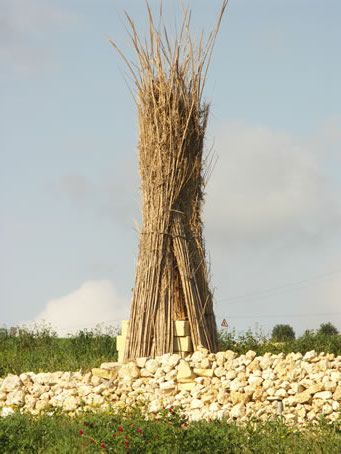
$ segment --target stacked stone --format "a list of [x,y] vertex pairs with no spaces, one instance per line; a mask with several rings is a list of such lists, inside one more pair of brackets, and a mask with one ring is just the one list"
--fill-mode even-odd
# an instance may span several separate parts
[[[173,322],[174,342],[173,349],[175,353],[178,353],[182,358],[186,356],[193,351],[193,347],[191,339],[190,334],[189,322],[184,320],[178,320]],[[117,348],[118,352],[118,362],[122,364],[124,357],[124,353],[129,322],[128,320],[124,320],[121,324],[121,335],[117,336],[116,341]]]
[[121,335],[116,336],[116,346],[118,353],[118,362],[123,362],[125,346],[126,342],[127,333],[129,324],[129,320],[123,320],[121,324]]
[[190,420],[225,418],[229,421],[245,422],[253,417],[264,420],[280,413],[286,422],[302,425],[309,421],[317,421],[322,414],[331,422],[339,417],[341,397],[341,357],[312,351],[303,355],[299,353],[257,355],[252,351],[240,356],[230,350],[213,354],[200,347],[194,353],[183,359],[180,354],[168,354],[155,358],[140,358],[125,364],[115,363],[105,363],[90,372],[83,374],[79,372],[30,373],[8,376],[0,380],[0,413],[5,416],[17,410],[34,414],[60,409],[72,415],[89,410],[104,411],[110,408],[123,408],[137,405],[147,413],[157,413],[162,407],[180,406]]
[[173,336],[174,342],[173,349],[175,353],[177,353],[183,358],[187,356],[191,352],[193,352],[193,347],[190,335],[190,331],[189,322],[184,320],[178,320],[174,322],[173,326],[174,338]]

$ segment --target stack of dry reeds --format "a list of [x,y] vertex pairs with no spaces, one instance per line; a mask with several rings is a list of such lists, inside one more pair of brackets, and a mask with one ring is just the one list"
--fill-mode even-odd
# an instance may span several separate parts
[[173,351],[173,320],[188,320],[193,346],[202,345],[213,352],[217,350],[217,332],[213,306],[212,294],[209,288],[208,275],[202,229],[201,211],[205,181],[204,139],[209,107],[202,99],[206,76],[214,43],[228,0],[224,0],[217,24],[205,43],[202,36],[195,47],[189,32],[190,13],[185,11],[181,30],[172,46],[166,30],[162,25],[162,13],[157,27],[148,4],[149,22],[148,40],[139,37],[133,20],[127,15],[130,26],[132,40],[138,59],[138,65],[131,64],[116,45],[112,43],[124,60],[133,76],[137,87],[137,102],[139,121],[139,168],[141,180],[143,225],[140,234],[139,251],[130,319],[124,359],[159,355]]

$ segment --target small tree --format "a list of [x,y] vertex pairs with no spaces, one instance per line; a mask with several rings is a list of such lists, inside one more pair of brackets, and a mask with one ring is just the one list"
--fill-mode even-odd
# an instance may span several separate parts
[[328,323],[322,323],[318,331],[319,334],[331,336],[339,334],[337,328],[330,322],[326,322]]
[[272,331],[272,337],[271,335],[272,340],[278,342],[282,342],[292,340],[296,339],[295,338],[295,333],[293,329],[290,325],[280,324],[276,325],[275,325]]

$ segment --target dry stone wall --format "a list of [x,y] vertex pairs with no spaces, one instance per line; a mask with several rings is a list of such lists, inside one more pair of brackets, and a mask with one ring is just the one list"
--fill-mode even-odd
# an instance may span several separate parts
[[106,363],[88,373],[77,372],[25,373],[19,376],[13,375],[0,379],[0,414],[5,416],[17,411],[35,414],[60,409],[72,415],[89,410],[103,411],[113,408],[140,406],[145,412],[156,413],[162,408],[180,406],[190,420],[223,418],[242,422],[254,417],[263,420],[280,413],[288,423],[303,424],[308,421],[317,421],[322,414],[331,422],[339,417],[341,405],[341,357],[312,351],[303,355],[299,353],[257,355],[252,350],[240,356],[230,350],[213,354],[202,348],[183,359],[180,354],[167,354],[153,359],[141,358],[125,364],[115,363]]

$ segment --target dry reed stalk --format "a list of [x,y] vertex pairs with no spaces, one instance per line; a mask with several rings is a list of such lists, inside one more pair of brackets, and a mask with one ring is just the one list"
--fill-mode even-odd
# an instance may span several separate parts
[[149,26],[149,39],[142,40],[138,34],[133,20],[127,15],[130,28],[130,35],[138,60],[137,66],[130,63],[118,47],[112,43],[127,65],[134,79],[137,89],[137,103],[139,123],[139,169],[141,180],[143,225],[140,234],[139,249],[134,290],[124,359],[159,355],[173,351],[173,320],[188,319],[193,346],[202,345],[212,351],[217,351],[217,331],[213,308],[212,294],[210,290],[202,231],[201,210],[205,183],[203,154],[204,138],[210,106],[202,100],[204,86],[214,44],[228,0],[224,0],[216,26],[209,36],[205,45],[201,34],[199,45],[195,47],[190,35],[190,12],[185,9],[181,31],[172,46],[166,30],[162,25],[162,9],[160,13],[159,25],[155,27],[155,22],[148,4]]

